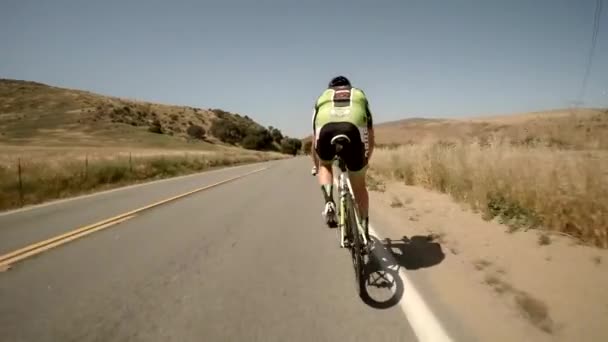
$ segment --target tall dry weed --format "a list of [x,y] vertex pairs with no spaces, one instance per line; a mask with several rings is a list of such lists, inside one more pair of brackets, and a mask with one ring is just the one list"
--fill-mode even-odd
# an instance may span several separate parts
[[[212,168],[283,158],[285,156],[279,154],[256,152],[240,153],[230,151],[219,153],[198,153],[194,154],[178,153],[170,153],[166,155],[132,155],[121,153],[106,156],[94,155],[90,157],[79,154],[62,156],[51,155],[47,157],[22,155],[2,158],[0,165],[0,209],[14,208],[27,204],[35,204],[45,201],[138,182],[164,178],[201,171]],[[21,182],[19,178],[19,164],[21,169]]]
[[450,194],[457,200],[466,202],[483,211],[486,217],[497,218],[513,227],[536,227],[565,233],[597,246],[608,247],[608,154],[604,151],[566,151],[548,147],[517,147],[507,141],[496,139],[490,139],[481,143],[445,143],[439,142],[416,145],[408,145],[390,149],[377,149],[370,165],[374,173],[402,181],[411,185],[418,185]]

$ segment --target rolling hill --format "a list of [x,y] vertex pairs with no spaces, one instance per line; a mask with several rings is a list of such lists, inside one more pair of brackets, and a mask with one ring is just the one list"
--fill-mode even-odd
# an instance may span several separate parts
[[608,149],[608,111],[604,109],[584,108],[580,109],[564,109],[507,115],[481,117],[446,119],[424,119],[416,118],[376,124],[377,145],[410,144],[430,140],[442,140],[447,142],[480,141],[485,141],[489,139],[508,140],[511,144],[520,145],[545,145],[568,149]]
[[0,79],[0,144],[27,146],[79,146],[104,147],[121,146],[156,148],[219,149],[226,147],[245,147],[258,150],[278,150],[284,137],[278,129],[270,127],[267,129],[248,117],[218,109],[207,109],[147,102],[110,96],[104,96],[86,91],[56,87],[36,82],[18,80]]
[[86,91],[56,87],[31,81],[0,79],[0,179],[0,210],[132,184],[197,172],[219,167],[287,158],[298,153],[301,145],[299,140],[283,136],[280,130],[270,127],[266,128],[248,117],[218,109],[206,109],[154,103],[101,95]]

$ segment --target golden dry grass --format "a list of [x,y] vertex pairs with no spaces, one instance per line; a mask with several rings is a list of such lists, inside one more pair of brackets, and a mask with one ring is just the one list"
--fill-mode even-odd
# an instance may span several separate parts
[[570,151],[540,146],[534,147],[514,146],[508,142],[490,140],[481,144],[476,141],[465,143],[447,143],[441,141],[415,145],[407,145],[394,148],[382,148],[375,151],[371,164],[372,175],[402,180],[409,185],[417,185],[447,193],[457,200],[468,203],[475,209],[482,211],[486,218],[498,218],[513,227],[534,227],[567,234],[581,240],[604,248],[608,247],[608,152],[599,150],[589,151]]
[[[0,157],[0,210],[18,207],[22,205],[41,203],[45,201],[151,180],[164,178],[196,172],[218,167],[286,158],[284,154],[241,150],[236,148],[219,151],[193,151],[138,149],[133,150],[97,148],[18,148],[2,146],[3,153]],[[19,179],[19,168],[21,168],[21,183]]]
[[376,125],[376,144],[384,145],[416,144],[425,141],[435,141],[439,139],[449,142],[462,143],[472,140],[508,140],[510,144],[517,146],[547,146],[565,149],[608,149],[608,114],[605,109],[578,109],[574,110],[559,110],[479,118],[461,119],[409,119]]

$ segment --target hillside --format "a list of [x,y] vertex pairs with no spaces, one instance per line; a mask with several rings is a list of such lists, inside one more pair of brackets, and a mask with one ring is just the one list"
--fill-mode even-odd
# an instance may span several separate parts
[[132,184],[208,170],[213,168],[286,158],[299,152],[301,145],[299,140],[283,136],[280,130],[270,127],[266,128],[248,117],[218,109],[206,109],[153,103],[102,95],[80,90],[68,89],[27,81],[0,79],[0,195],[0,210],[12,208]]
[[568,149],[608,149],[608,112],[604,109],[581,109],[573,110],[564,109],[558,110],[507,115],[469,118],[445,119],[423,119],[415,118],[383,123],[376,125],[376,136],[378,145],[407,144],[421,142],[427,140],[442,140],[448,142],[458,142],[475,140],[484,141],[493,138],[500,140],[507,140],[514,145],[540,145],[551,146]]
[[217,149],[226,146],[246,147],[257,150],[279,150],[284,137],[278,129],[264,127],[248,117],[218,109],[207,109],[154,103],[101,95],[85,91],[61,88],[28,81],[0,79],[0,144],[19,145],[66,146],[70,145],[87,146],[121,146],[202,149]]
[[[491,139],[496,139],[514,145],[558,147],[564,149],[608,149],[608,109],[599,109],[585,108],[583,109],[564,109],[504,115],[446,119],[442,118],[411,118],[375,124],[377,146],[409,145],[424,142],[440,141],[449,142],[465,142],[478,141],[483,143]],[[311,135],[301,139],[307,148],[311,139]]]

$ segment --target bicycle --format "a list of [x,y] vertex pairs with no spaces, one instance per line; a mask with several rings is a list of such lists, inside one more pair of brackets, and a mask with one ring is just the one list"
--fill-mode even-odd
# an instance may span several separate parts
[[[358,207],[356,205],[354,193],[348,175],[348,169],[341,154],[345,147],[350,143],[350,139],[345,135],[338,135],[331,140],[331,145],[334,146],[336,158],[335,159],[341,172],[339,177],[338,188],[340,199],[338,213],[339,218],[338,223],[338,231],[341,248],[349,248],[351,253],[358,288],[357,288],[359,296],[361,296],[365,288],[363,260],[367,257],[369,253],[364,253],[364,249],[369,245],[364,228],[362,225]],[[348,238],[348,243],[345,243],[345,234]]]

